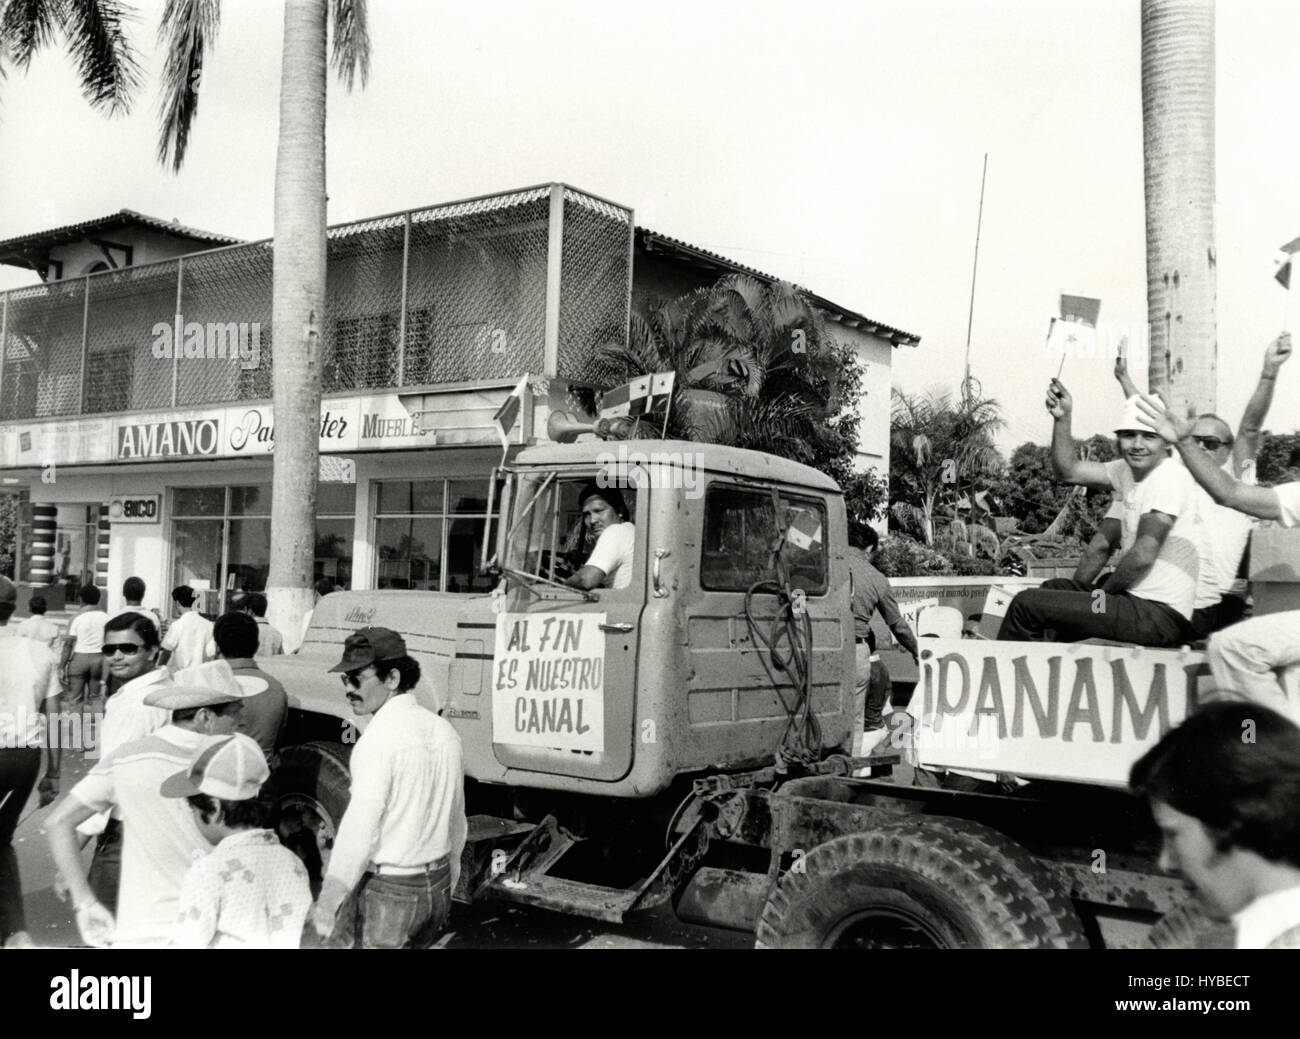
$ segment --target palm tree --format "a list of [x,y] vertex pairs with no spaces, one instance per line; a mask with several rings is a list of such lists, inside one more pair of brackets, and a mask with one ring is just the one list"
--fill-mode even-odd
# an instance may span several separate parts
[[688,440],[730,444],[810,462],[837,450],[833,429],[843,407],[843,349],[826,330],[824,319],[793,284],[732,274],[714,283],[652,306],[645,317],[633,313],[626,345],[614,334],[601,356],[618,380],[667,370],[677,373],[668,434]]
[[[950,520],[957,520],[957,503],[963,492],[973,495],[977,485],[997,473],[1002,461],[993,443],[993,435],[1003,424],[997,401],[964,392],[955,402],[949,394],[908,395],[894,389],[891,422],[890,510],[901,526],[917,531],[927,546],[936,541],[936,521],[944,509],[950,513]],[[974,545],[968,530],[960,533],[960,541]]]
[[[295,632],[312,604],[313,553],[318,473],[318,430],[321,390],[321,331],[324,327],[326,256],[325,123],[327,21],[333,17],[332,65],[349,91],[359,74],[363,87],[369,75],[369,49],[365,0],[285,0],[279,139],[276,164],[272,317],[275,352],[272,371],[277,440],[273,460],[272,544],[268,585],[271,624]],[[112,113],[128,111],[139,82],[139,68],[123,26],[130,9],[118,0],[9,0],[0,11],[0,49],[18,69],[26,69],[34,56],[61,34],[77,64],[85,95],[92,105]],[[158,153],[160,163],[181,169],[200,98],[199,84],[204,58],[212,50],[219,22],[220,0],[167,0],[158,31],[166,46]]]
[[1142,53],[1142,89],[1147,245],[1148,306],[1150,333],[1150,390],[1160,392],[1171,407],[1192,406],[1200,411],[1215,411],[1217,371],[1217,339],[1215,313],[1216,268],[1214,238],[1215,170],[1215,16],[1213,0],[1143,0],[1141,7]]

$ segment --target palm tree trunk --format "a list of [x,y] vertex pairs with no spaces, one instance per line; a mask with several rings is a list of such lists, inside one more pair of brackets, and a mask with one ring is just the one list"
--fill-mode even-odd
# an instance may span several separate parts
[[326,108],[326,0],[285,0],[279,135],[275,187],[273,297],[272,303],[274,436],[271,547],[268,587],[271,623],[286,633],[287,641],[296,642],[304,614],[312,607],[321,387],[321,355],[325,318],[326,236],[325,129]]
[[1141,10],[1142,48],[1142,86],[1150,354],[1149,377],[1151,391],[1160,392],[1168,404],[1180,409],[1189,405],[1200,411],[1215,411],[1217,374],[1216,285],[1214,238],[1215,167],[1215,16],[1213,0],[1143,0]]

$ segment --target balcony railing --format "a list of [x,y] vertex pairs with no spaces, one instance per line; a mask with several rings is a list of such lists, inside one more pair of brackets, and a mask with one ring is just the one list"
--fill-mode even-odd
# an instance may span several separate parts
[[[415,387],[513,378],[529,372],[606,382],[595,348],[627,337],[633,231],[631,210],[563,185],[544,185],[336,226],[328,230],[327,313],[322,381],[323,392]],[[9,420],[169,408],[269,398],[275,343],[271,321],[272,239],[0,293],[0,417]]]

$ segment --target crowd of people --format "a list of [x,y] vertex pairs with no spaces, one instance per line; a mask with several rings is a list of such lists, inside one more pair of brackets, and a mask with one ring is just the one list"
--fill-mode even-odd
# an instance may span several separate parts
[[[101,678],[108,691],[95,748],[99,761],[53,808],[44,826],[58,874],[57,887],[71,904],[81,939],[91,946],[297,948],[307,938],[330,947],[429,947],[445,927],[467,833],[461,745],[454,727],[410,696],[421,670],[397,632],[369,627],[348,636],[337,672],[354,715],[371,719],[353,749],[351,794],[324,877],[310,878],[301,858],[282,842],[277,818],[276,753],[289,707],[284,687],[257,664],[267,630],[264,596],[249,595],[213,622],[196,612],[193,588],[179,588],[172,594],[179,613],[164,637],[155,613],[139,608],[144,586],[132,577],[123,592],[128,607],[110,617],[98,608],[99,596],[84,595],[61,661],[44,630],[9,628],[16,599],[15,585],[0,577],[0,931],[0,945],[31,946],[12,836],[46,759],[38,795],[42,808],[58,798],[64,739],[49,739],[47,727],[62,718],[65,692],[90,706]],[[69,666],[93,644],[96,666]],[[93,852],[87,869],[83,849],[93,840]],[[84,676],[73,694],[72,675]]]

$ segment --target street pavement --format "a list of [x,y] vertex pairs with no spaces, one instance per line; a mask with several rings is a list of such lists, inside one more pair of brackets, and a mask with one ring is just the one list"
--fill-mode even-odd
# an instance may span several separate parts
[[[732,949],[753,948],[753,935],[681,923],[667,906],[634,916],[633,920],[620,926],[510,904],[489,902],[469,906],[454,904],[450,928],[437,943],[441,948],[541,949],[560,948],[610,949],[621,948],[705,948]],[[56,949],[82,946],[70,907],[57,899],[53,888],[55,868],[41,827],[54,806],[40,809],[34,790],[15,834],[14,845],[23,882],[28,929],[37,945]],[[61,792],[64,796],[94,764],[78,752],[64,752]],[[91,844],[84,850],[85,865],[89,866]]]

